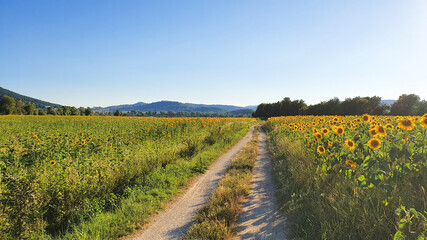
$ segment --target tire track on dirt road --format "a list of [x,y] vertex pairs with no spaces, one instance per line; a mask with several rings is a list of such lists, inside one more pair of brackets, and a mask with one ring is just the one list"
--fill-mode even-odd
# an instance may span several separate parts
[[251,182],[251,192],[247,197],[242,210],[238,224],[238,231],[237,236],[241,239],[274,239],[281,240],[286,239],[286,219],[278,209],[276,202],[274,184],[272,174],[272,168],[271,161],[266,140],[266,135],[264,131],[261,131],[259,137],[258,154],[258,158],[254,165],[253,178]]
[[208,169],[206,173],[196,178],[185,193],[169,204],[166,209],[153,216],[145,229],[123,238],[123,240],[138,239],[154,239],[158,240],[163,239],[179,239],[188,229],[194,222],[194,218],[202,206],[206,204],[217,185],[223,174],[232,160],[237,154],[252,138],[254,127],[251,127],[250,132],[228,151],[217,159]]

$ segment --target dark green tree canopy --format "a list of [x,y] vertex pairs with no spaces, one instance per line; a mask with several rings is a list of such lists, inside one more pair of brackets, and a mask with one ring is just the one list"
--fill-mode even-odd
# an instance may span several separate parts
[[12,114],[15,112],[16,102],[14,99],[14,98],[7,96],[3,96],[0,101],[0,113],[3,114]]

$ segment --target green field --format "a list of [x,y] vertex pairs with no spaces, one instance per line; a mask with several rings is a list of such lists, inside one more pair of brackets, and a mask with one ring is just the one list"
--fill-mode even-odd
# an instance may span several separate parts
[[90,239],[99,238],[113,238],[124,235],[140,227],[149,214],[159,210],[167,200],[180,191],[190,177],[203,173],[209,164],[219,155],[245,135],[252,123],[249,119],[200,118],[136,118],[114,117],[66,117],[44,116],[0,116],[0,128],[3,132],[0,136],[0,238],[10,239],[23,238],[65,238],[69,239],[82,238]]
[[426,192],[427,184],[427,116],[370,116],[366,114],[362,116],[298,116],[270,118],[265,126],[270,135],[269,144],[273,156],[274,172],[278,187],[277,191],[281,207],[285,211],[290,222],[291,238],[308,239],[425,239],[427,235],[427,196]]

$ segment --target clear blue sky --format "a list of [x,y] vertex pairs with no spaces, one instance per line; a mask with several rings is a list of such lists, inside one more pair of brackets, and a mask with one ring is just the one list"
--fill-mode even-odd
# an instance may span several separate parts
[[310,104],[338,97],[343,100],[347,97],[378,95],[384,99],[397,99],[402,93],[414,93],[427,100],[427,0],[413,0],[309,1],[232,1],[228,0],[220,1],[166,1],[50,0],[46,1],[30,0],[0,0],[0,86],[25,95],[60,104],[74,106],[104,106],[142,101],[176,100],[184,102],[230,104],[243,106],[278,101],[286,97],[293,99],[303,99]]

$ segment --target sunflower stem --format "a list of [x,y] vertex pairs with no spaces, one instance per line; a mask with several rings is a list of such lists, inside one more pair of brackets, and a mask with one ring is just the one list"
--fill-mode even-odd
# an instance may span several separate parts
[[423,132],[423,138],[422,143],[423,145],[421,153],[423,156],[424,153],[425,143],[426,129],[424,129]]

